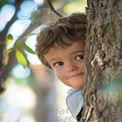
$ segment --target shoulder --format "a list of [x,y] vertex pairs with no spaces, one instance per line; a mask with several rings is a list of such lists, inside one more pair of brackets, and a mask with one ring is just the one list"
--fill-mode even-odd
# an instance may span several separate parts
[[83,101],[82,90],[80,89],[71,89],[68,91],[68,95],[66,99],[66,103],[68,107],[68,108],[73,116],[76,118],[76,117],[80,111],[82,107],[83,103]]

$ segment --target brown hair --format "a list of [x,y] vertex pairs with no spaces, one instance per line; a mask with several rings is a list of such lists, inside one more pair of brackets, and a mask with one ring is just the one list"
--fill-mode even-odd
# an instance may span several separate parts
[[[44,57],[45,54],[56,44],[63,46],[67,46],[73,43],[73,41],[78,41],[76,40],[80,39],[84,41],[85,41],[86,25],[86,15],[84,14],[78,13],[74,13],[67,17],[64,17],[58,19],[58,20],[51,22],[47,24],[46,25],[41,31],[38,37],[37,38],[36,51],[38,56],[42,63],[50,68],[51,68],[50,66]],[[70,40],[70,44],[69,42]]]

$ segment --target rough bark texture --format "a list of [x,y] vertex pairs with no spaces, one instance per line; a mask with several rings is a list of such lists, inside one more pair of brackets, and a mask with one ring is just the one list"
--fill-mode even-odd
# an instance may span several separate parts
[[88,20],[86,45],[86,62],[85,66],[86,72],[86,82],[84,90],[84,104],[82,112],[82,117],[80,121],[81,122],[122,122],[122,97],[121,92],[122,91],[118,92],[117,88],[113,89],[111,89],[112,83],[112,79],[118,75],[122,76],[122,0],[88,0],[88,7],[86,8],[87,12],[87,20]]

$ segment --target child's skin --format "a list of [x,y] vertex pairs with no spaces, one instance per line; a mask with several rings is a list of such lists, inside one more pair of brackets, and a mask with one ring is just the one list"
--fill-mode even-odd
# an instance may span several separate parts
[[48,62],[58,78],[66,85],[67,85],[74,88],[82,88],[84,83],[84,52],[84,41],[80,40],[76,41],[75,41],[69,46],[63,47],[59,45],[56,45],[51,48],[44,56],[45,58]]

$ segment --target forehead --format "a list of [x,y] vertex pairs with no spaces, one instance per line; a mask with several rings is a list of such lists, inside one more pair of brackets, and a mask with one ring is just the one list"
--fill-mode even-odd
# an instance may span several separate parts
[[81,40],[77,39],[79,40],[66,40],[62,43],[58,42],[60,43],[54,43],[54,45],[50,48],[55,49],[59,49],[60,48],[67,49],[74,46],[83,45],[84,47],[85,43],[85,40]]
[[68,57],[68,56],[73,54],[75,52],[79,52],[77,51],[82,52],[80,51],[84,52],[84,47],[85,45],[83,41],[79,40],[78,41],[74,41],[71,45],[66,46],[62,46],[57,44],[50,49],[44,56],[46,59],[49,59],[57,57],[66,57],[64,56]]

